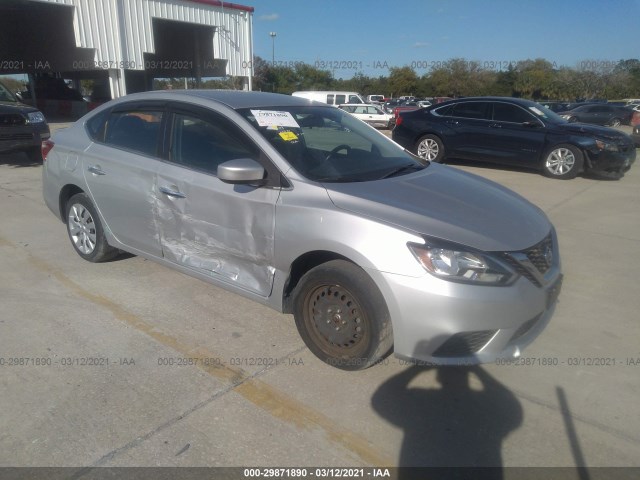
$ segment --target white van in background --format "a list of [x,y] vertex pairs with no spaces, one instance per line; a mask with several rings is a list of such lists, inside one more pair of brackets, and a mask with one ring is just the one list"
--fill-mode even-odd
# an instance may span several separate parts
[[357,92],[337,91],[298,91],[292,93],[292,96],[299,97],[328,104],[337,107],[343,104],[363,104],[365,103],[361,96]]

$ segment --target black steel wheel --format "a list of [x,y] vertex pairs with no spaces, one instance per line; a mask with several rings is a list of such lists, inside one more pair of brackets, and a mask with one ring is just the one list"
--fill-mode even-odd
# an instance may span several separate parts
[[393,342],[392,330],[388,310],[380,292],[371,278],[359,267],[349,262],[341,260],[334,260],[318,266],[306,273],[300,280],[294,292],[294,316],[298,330],[307,347],[319,358],[328,364],[344,370],[360,370],[369,367],[384,357],[391,349]]

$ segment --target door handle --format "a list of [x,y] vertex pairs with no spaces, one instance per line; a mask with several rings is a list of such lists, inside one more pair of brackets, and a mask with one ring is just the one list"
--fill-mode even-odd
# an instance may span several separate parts
[[173,190],[167,187],[160,187],[159,190],[166,195],[171,197],[182,198],[186,198],[186,195],[178,191],[174,190]]
[[490,123],[490,128],[502,128],[502,125],[497,123],[492,123],[491,125]]
[[447,124],[452,125],[458,125],[459,123],[458,121],[452,120],[448,120],[444,122]]
[[106,172],[103,171],[99,165],[95,165],[97,166],[92,166],[88,167],[88,171],[93,174],[96,175],[106,175]]

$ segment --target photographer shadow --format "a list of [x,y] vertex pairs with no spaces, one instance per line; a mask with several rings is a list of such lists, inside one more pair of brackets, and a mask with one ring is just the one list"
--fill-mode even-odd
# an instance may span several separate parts
[[[404,430],[404,437],[398,467],[492,467],[483,470],[482,478],[503,479],[501,447],[504,437],[521,425],[523,418],[522,407],[515,395],[479,366],[463,367],[436,367],[436,379],[440,385],[427,388],[409,385],[419,376],[429,371],[430,367],[412,366],[382,384],[374,394],[372,400],[373,409],[384,418]],[[414,478],[410,470],[401,470],[398,478]]]

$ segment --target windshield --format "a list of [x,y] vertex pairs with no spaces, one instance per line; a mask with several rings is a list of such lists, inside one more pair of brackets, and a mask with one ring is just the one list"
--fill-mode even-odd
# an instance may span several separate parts
[[268,109],[242,109],[237,111],[244,117],[272,144],[299,173],[311,180],[323,182],[359,182],[375,180],[423,169],[428,163],[420,160],[358,119],[337,108],[312,106],[300,106],[298,107],[272,107]]
[[1,83],[0,84],[0,101],[2,102],[6,102],[17,103],[17,101],[14,95]]
[[528,110],[539,118],[544,121],[549,121],[553,123],[567,123],[567,120],[564,119],[559,115],[554,112],[549,108],[544,107],[544,106],[537,103],[533,103],[528,106]]

